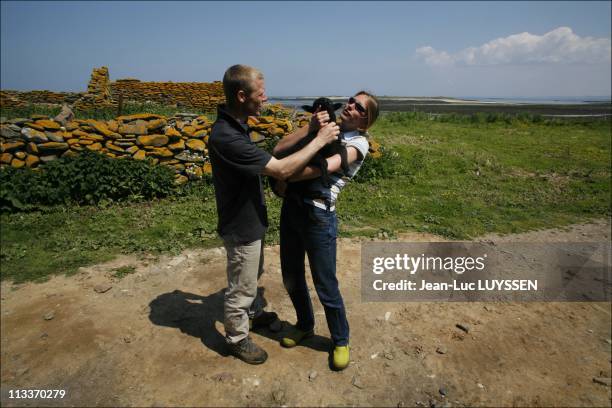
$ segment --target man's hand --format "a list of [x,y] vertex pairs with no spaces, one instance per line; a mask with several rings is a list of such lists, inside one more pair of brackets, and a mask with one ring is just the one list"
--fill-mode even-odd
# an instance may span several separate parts
[[323,143],[321,147],[327,144],[331,143],[336,140],[340,132],[339,127],[335,122],[331,122],[324,126],[318,131],[317,136],[315,140],[318,140]]
[[305,166],[310,159],[322,148],[326,145],[336,140],[340,132],[339,127],[335,122],[330,122],[319,130],[315,139],[310,142],[310,143],[300,150],[280,160],[272,156],[261,173],[271,176],[278,180],[285,180],[291,176],[297,171]]
[[329,114],[327,111],[319,111],[312,114],[309,124],[309,131],[317,131],[327,124],[327,122],[328,124],[330,119]]

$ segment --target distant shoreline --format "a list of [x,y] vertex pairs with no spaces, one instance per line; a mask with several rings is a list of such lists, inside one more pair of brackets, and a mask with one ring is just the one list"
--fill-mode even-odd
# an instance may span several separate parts
[[[587,101],[565,100],[543,101],[539,100],[527,101],[522,101],[499,98],[492,100],[464,99],[443,97],[393,97],[383,96],[379,98],[381,112],[421,112],[435,114],[458,114],[489,113],[504,113],[513,115],[522,113],[537,114],[544,116],[563,117],[607,117],[612,116],[612,102],[608,100],[593,100]],[[302,105],[310,104],[316,97],[279,97],[269,98],[269,103],[279,103],[288,107],[299,109]],[[332,96],[328,97],[335,101],[346,101],[347,97]]]
[[[442,96],[432,97],[400,96],[379,96],[378,99],[387,102],[397,102],[421,104],[441,104],[492,104],[515,105],[529,104],[544,105],[553,105],[602,104],[608,104],[612,103],[612,97],[597,97],[593,96],[577,97],[540,97],[528,98],[482,97],[446,97]],[[317,98],[317,96],[277,96],[268,98],[272,101],[293,101],[298,102],[311,101]],[[348,96],[326,96],[331,99],[340,101],[348,99]]]

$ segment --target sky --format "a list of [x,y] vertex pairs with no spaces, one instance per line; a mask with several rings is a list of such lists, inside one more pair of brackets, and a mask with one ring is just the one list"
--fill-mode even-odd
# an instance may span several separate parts
[[272,97],[290,96],[350,95],[363,88],[378,95],[401,96],[558,97],[611,96],[611,2],[582,1],[504,2],[378,2],[360,1],[340,2],[165,2],[161,1],[113,2],[1,1],[0,88],[22,90],[85,91],[93,67],[108,66],[111,79],[136,78],[144,81],[207,82],[221,79],[226,68],[238,63],[254,66],[264,72],[267,94]]

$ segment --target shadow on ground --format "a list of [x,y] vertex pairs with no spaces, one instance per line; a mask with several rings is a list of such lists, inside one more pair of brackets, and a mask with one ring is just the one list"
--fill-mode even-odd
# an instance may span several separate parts
[[[200,339],[205,346],[222,356],[229,356],[224,335],[216,329],[216,322],[223,324],[223,316],[224,288],[212,294],[204,296],[177,290],[159,295],[149,304],[150,310],[149,318],[152,323],[159,326],[178,328],[181,332]],[[305,347],[322,352],[329,352],[332,345],[330,339],[319,335],[315,335],[301,342],[298,347]],[[286,330],[291,326],[289,322],[283,320],[281,332],[275,332],[265,327],[254,328],[252,332],[277,342],[279,342]],[[261,286],[258,290],[264,301],[264,305],[267,305],[264,294],[265,289]]]

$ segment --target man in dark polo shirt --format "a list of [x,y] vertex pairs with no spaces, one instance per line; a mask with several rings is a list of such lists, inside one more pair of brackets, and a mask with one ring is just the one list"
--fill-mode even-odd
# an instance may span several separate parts
[[261,324],[267,324],[277,319],[276,313],[263,312],[263,301],[257,290],[258,279],[263,271],[263,240],[268,224],[261,174],[268,175],[280,180],[285,180],[305,166],[318,150],[337,138],[340,128],[334,123],[328,123],[329,117],[325,111],[313,116],[310,125],[297,130],[293,136],[304,137],[310,129],[319,129],[317,137],[303,149],[281,160],[277,160],[265,151],[260,149],[250,140],[247,117],[259,115],[263,104],[267,101],[263,74],[255,68],[243,65],[234,65],[225,72],[223,83],[227,104],[219,106],[217,119],[212,128],[208,143],[209,153],[212,167],[218,215],[218,230],[227,252],[227,267],[228,287],[225,293],[224,306],[224,323],[227,343],[232,354],[250,364],[261,364],[267,359],[267,353],[249,338],[249,317],[254,327]]

